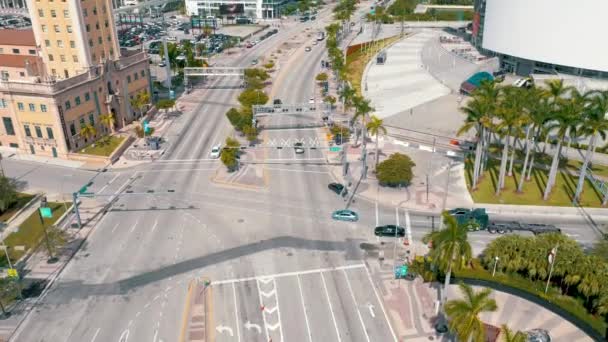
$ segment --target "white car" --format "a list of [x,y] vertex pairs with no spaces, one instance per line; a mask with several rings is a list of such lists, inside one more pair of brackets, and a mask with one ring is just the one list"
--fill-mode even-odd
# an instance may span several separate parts
[[310,46],[306,46],[305,50],[306,52],[310,52],[312,50]]
[[214,146],[213,146],[211,151],[210,154],[210,158],[216,159],[220,157],[221,151],[221,146],[222,145],[218,144]]
[[177,38],[172,36],[170,36],[165,39],[168,41],[173,42],[177,41]]
[[311,44],[316,45],[319,43],[317,41],[312,41],[314,42]]
[[311,97],[309,100],[309,104],[315,104],[315,100],[314,97]]

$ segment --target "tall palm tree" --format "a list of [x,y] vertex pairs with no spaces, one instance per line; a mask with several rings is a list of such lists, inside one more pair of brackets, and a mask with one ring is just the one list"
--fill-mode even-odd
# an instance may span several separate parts
[[456,219],[447,212],[443,212],[442,217],[445,223],[444,229],[432,232],[428,234],[423,238],[423,242],[427,243],[431,242],[433,247],[429,254],[438,269],[446,274],[444,289],[444,293],[441,300],[445,302],[447,287],[449,284],[452,270],[459,270],[462,266],[470,261],[472,257],[472,250],[467,238],[467,229],[458,225]]
[[[368,114],[374,110],[371,106],[369,101],[361,96],[355,95],[352,100],[354,109],[355,109],[355,113],[353,117],[353,122],[360,118],[362,130],[361,134],[362,138],[362,142],[365,150],[366,142],[366,136],[367,136],[366,132],[367,118]],[[358,141],[358,134],[355,138],[355,145]]]
[[557,177],[560,156],[564,138],[569,135],[572,128],[576,126],[581,119],[581,115],[583,108],[581,104],[575,101],[561,101],[553,124],[549,129],[557,129],[557,147],[553,158],[544,193],[543,199],[547,200]]
[[353,106],[353,100],[356,95],[356,94],[355,90],[350,86],[351,85],[345,84],[342,88],[338,95],[339,95],[339,98],[342,102],[345,113],[346,112]]
[[486,107],[488,119],[487,124],[488,125],[487,129],[482,136],[482,141],[483,145],[482,150],[482,157],[478,173],[481,174],[482,171],[486,169],[487,162],[489,154],[489,147],[491,140],[490,138],[492,133],[493,124],[492,120],[500,103],[501,98],[503,94],[503,88],[498,86],[498,83],[493,81],[482,81],[481,85],[477,88],[473,94],[473,98],[480,100]]
[[375,143],[376,147],[375,156],[375,168],[379,167],[378,166],[379,160],[379,134],[387,135],[387,131],[383,124],[383,120],[374,115],[372,115],[369,122],[367,124],[367,128],[370,134],[375,136]]
[[498,124],[496,126],[497,131],[501,133],[503,137],[503,148],[499,173],[499,178],[496,190],[496,196],[498,196],[503,188],[504,188],[508,157],[511,146],[511,136],[516,135],[521,128],[521,124],[523,121],[523,117],[521,114],[522,100],[518,93],[520,89],[511,86],[503,88],[503,91],[505,95],[500,105],[496,110],[496,115],[499,120]]
[[83,137],[87,140],[93,137],[97,134],[97,131],[95,127],[90,124],[85,124],[87,125],[82,126],[79,133]]
[[490,297],[492,290],[487,287],[477,292],[470,286],[460,282],[459,287],[464,297],[463,299],[456,299],[448,301],[445,305],[445,310],[450,320],[449,324],[450,330],[454,332],[460,341],[485,342],[485,328],[484,323],[479,319],[479,314],[483,312],[492,312],[497,310],[497,305],[495,300]]
[[578,182],[573,201],[578,202],[583,189],[585,179],[588,167],[591,161],[593,152],[595,148],[596,142],[598,135],[604,140],[606,139],[606,132],[608,132],[608,121],[605,114],[608,113],[608,91],[605,91],[594,94],[590,99],[590,106],[584,111],[581,129],[583,135],[591,137],[588,145],[583,164],[580,169]]
[[528,141],[526,143],[526,153],[517,192],[522,192],[524,179],[528,181],[530,180],[532,170],[534,166],[534,161],[538,148],[538,144],[543,135],[547,135],[548,136],[545,125],[551,116],[551,107],[545,91],[535,87],[529,90],[531,92],[529,101],[526,104],[529,115],[531,128],[533,131],[532,138],[532,142]]
[[464,106],[459,109],[466,115],[465,123],[460,128],[457,133],[458,137],[474,128],[476,131],[476,140],[477,140],[473,173],[472,188],[476,190],[478,180],[481,173],[481,164],[484,142],[485,132],[491,123],[491,119],[488,114],[487,104],[478,98],[473,98]]
[[505,324],[504,323],[501,327],[501,334],[500,334],[502,342],[526,342],[527,338],[526,334],[521,332],[522,331],[513,331]]
[[111,132],[113,134],[114,132],[115,118],[113,114],[114,113],[108,113],[106,114],[101,114],[99,118],[101,123],[107,127]]

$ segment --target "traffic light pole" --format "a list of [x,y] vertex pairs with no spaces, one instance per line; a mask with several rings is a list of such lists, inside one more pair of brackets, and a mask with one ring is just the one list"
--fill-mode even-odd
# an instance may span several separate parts
[[75,192],[73,194],[73,201],[74,213],[76,217],[79,230],[81,227],[82,229],[82,224],[80,215],[79,210],[78,198],[78,194],[79,193]]

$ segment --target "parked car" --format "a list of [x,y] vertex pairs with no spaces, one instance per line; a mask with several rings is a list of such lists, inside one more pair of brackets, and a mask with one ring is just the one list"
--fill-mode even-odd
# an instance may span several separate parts
[[376,236],[383,237],[405,237],[405,229],[402,227],[394,225],[382,225],[384,226],[379,226],[375,228],[374,233]]
[[345,209],[343,210],[339,210],[335,211],[332,213],[332,217],[334,220],[343,221],[355,222],[358,221],[358,214],[351,210]]
[[274,99],[273,104],[275,108],[281,107],[282,103],[281,99]]
[[221,144],[216,144],[218,145],[213,146],[210,153],[210,158],[216,159],[220,157],[221,153]]
[[165,67],[166,65],[167,64],[163,61],[162,61],[157,65],[160,67]]
[[313,49],[309,46],[306,46],[305,51],[307,52],[309,52]]
[[339,195],[346,196],[348,191],[346,190],[344,185],[339,183],[331,183],[328,185],[328,189],[334,192]]
[[257,65],[258,63],[258,59],[254,59],[253,61],[252,59],[251,65]]

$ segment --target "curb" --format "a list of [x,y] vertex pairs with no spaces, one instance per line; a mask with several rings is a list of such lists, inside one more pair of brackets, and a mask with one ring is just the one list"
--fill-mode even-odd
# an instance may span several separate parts
[[257,186],[237,183],[229,182],[221,180],[215,179],[218,175],[219,170],[216,170],[215,175],[209,177],[210,181],[215,184],[221,186],[232,188],[250,190],[255,191],[267,189],[268,187],[267,179],[266,175],[266,171],[265,168],[263,171],[264,175],[264,186]]

